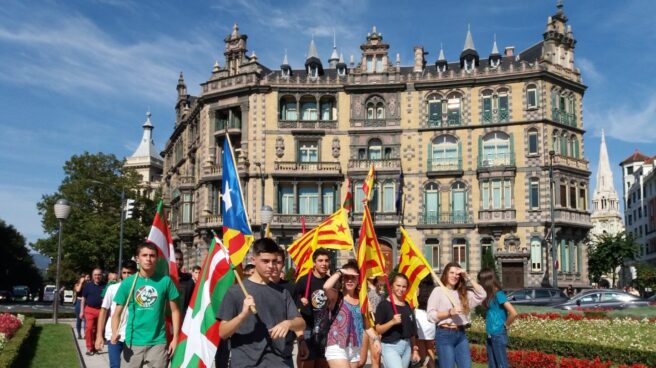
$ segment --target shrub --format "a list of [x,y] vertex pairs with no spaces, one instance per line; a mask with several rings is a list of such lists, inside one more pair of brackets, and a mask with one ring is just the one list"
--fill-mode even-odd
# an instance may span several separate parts
[[17,358],[21,347],[23,343],[29,336],[34,326],[35,322],[34,318],[26,318],[23,322],[22,326],[16,331],[12,339],[8,341],[6,345],[0,354],[0,367],[11,367],[14,362]]
[[18,317],[14,315],[8,313],[0,314],[0,334],[3,334],[6,339],[11,339],[15,332],[19,329],[22,324],[22,320]]

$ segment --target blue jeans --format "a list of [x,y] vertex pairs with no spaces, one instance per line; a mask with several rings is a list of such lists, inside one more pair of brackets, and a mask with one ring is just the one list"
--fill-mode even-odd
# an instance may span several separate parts
[[79,315],[81,311],[80,306],[81,308],[81,301],[77,298],[74,304],[74,309],[76,321],[76,328],[77,336],[81,338],[81,332],[83,319],[80,319]]
[[438,355],[439,368],[454,368],[456,364],[458,368],[471,368],[471,355],[468,340],[464,331],[465,330],[452,330],[440,328],[436,328],[436,348]]
[[505,330],[502,333],[494,335],[488,335],[486,341],[486,347],[488,359],[488,368],[508,368],[509,364],[507,356],[507,352],[508,336]]
[[383,363],[385,367],[391,367],[406,368],[409,366],[412,352],[410,341],[406,339],[402,339],[397,342],[393,344],[386,343],[382,343],[382,355]]
[[112,344],[110,340],[107,343],[108,353],[110,368],[120,368],[121,362],[121,355],[123,348],[123,342],[119,341],[115,344]]

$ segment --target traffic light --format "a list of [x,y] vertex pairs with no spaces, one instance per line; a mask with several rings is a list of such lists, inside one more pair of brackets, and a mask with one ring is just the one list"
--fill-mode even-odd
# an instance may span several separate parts
[[135,200],[133,199],[128,199],[126,200],[125,213],[125,219],[128,219],[132,218],[133,214]]

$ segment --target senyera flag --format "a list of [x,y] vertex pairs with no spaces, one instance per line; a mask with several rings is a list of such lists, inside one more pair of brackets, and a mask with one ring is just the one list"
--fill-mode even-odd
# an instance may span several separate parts
[[365,201],[368,202],[371,198],[372,195],[374,191],[373,187],[374,185],[374,175],[375,177],[374,165],[372,164],[368,173],[363,183],[362,188],[364,195]]
[[406,299],[413,308],[417,306],[418,302],[417,291],[422,280],[427,276],[431,274],[431,267],[423,255],[416,246],[403,227],[400,227],[401,237],[401,244],[398,268],[398,272],[405,275],[408,278],[409,286],[407,290]]
[[385,266],[380,247],[375,232],[369,208],[365,205],[358,243],[357,261],[360,269],[360,288],[359,297],[361,313],[368,316],[368,297],[367,293],[368,289],[367,280],[371,277],[385,276]]
[[147,241],[157,246],[158,250],[158,262],[156,266],[156,275],[169,275],[176,285],[178,285],[178,277],[177,266],[175,262],[175,257],[173,243],[169,228],[165,216],[163,206],[163,200],[160,200]]
[[203,263],[199,280],[196,284],[180,333],[180,339],[171,362],[171,368],[185,367],[211,367],[220,341],[219,332],[220,321],[216,321],[216,316],[224,296],[233,283],[235,276],[228,256],[221,246],[220,241],[215,235],[210,246],[209,252]]
[[222,195],[223,243],[228,248],[233,265],[240,265],[245,257],[254,239],[250,226],[243,197],[239,178],[231,144],[227,134],[224,143],[224,148],[222,166]]

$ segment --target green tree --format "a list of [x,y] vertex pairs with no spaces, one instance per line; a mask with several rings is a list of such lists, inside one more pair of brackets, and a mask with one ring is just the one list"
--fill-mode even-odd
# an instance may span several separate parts
[[656,290],[656,266],[646,263],[639,263],[635,265],[637,273],[637,278],[633,281],[634,287],[644,292],[645,289],[649,288],[653,291]]
[[605,233],[596,237],[589,250],[588,255],[588,271],[592,281],[599,283],[603,275],[608,274],[612,274],[612,286],[616,285],[616,269],[635,259],[639,251],[639,246],[636,242],[632,234],[624,232],[613,235]]
[[[86,153],[72,156],[64,165],[65,176],[56,193],[43,195],[37,207],[42,218],[42,225],[47,237],[36,242],[33,247],[45,255],[56,258],[59,224],[54,214],[54,204],[60,198],[68,199],[72,207],[70,216],[63,224],[62,255],[62,279],[65,285],[74,282],[77,275],[83,272],[88,272],[95,267],[106,269],[116,269],[119,250],[120,216],[120,192],[125,189],[125,197],[135,199],[135,208],[132,219],[125,219],[123,259],[127,259],[133,255],[137,245],[147,236],[156,208],[156,202],[150,199],[139,187],[139,176],[134,170],[124,169],[123,163],[112,154]],[[54,270],[53,264],[50,271]]]
[[13,226],[0,219],[0,289],[10,289],[14,286],[21,285],[26,285],[33,291],[39,290],[42,284],[42,277],[33,260],[26,245],[26,239]]

